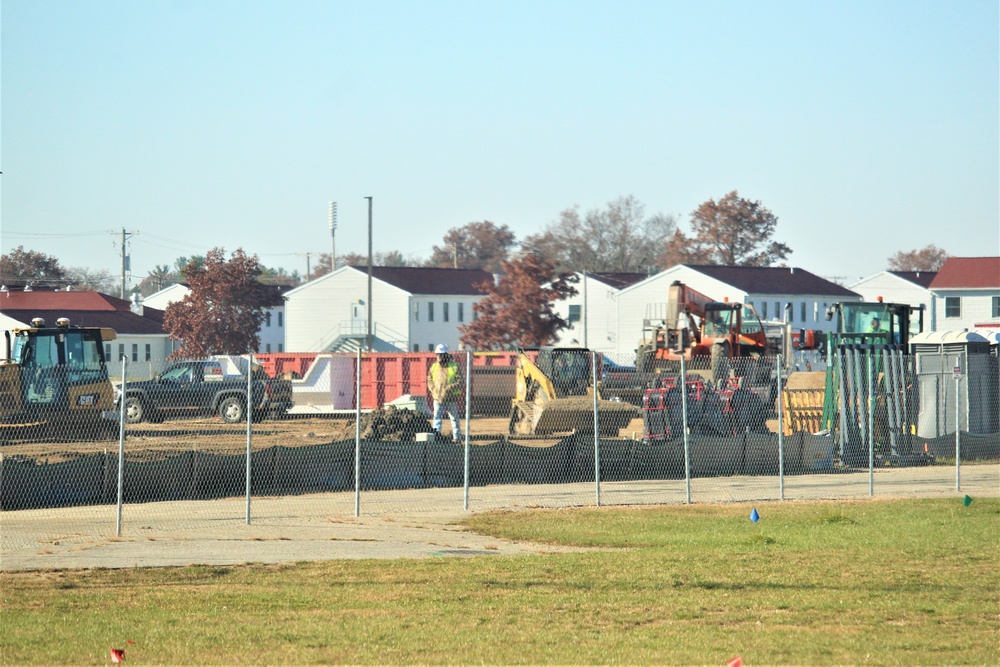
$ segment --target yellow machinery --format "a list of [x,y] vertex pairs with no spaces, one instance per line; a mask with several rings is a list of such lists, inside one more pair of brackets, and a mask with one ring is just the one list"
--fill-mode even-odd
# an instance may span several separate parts
[[[534,361],[523,351],[519,353],[515,379],[515,396],[513,400],[509,428],[511,435],[541,435],[562,432],[594,433],[594,390],[591,352],[584,348],[540,348]],[[618,436],[619,430],[639,415],[637,409],[630,404],[616,401],[601,400],[598,393],[599,434],[605,436]]]
[[104,357],[104,342],[116,339],[116,332],[109,328],[72,326],[67,318],[59,318],[55,327],[47,327],[41,318],[34,318],[31,327],[14,329],[5,333],[5,349],[0,364],[0,434],[5,439],[55,435],[85,439],[108,436],[116,427],[115,423],[103,418],[102,413],[114,409],[114,389],[109,379]]

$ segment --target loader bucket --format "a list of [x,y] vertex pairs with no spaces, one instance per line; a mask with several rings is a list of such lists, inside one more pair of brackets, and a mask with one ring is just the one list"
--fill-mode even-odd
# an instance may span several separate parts
[[[593,433],[594,429],[593,399],[589,397],[555,399],[544,402],[521,402],[516,404],[511,418],[510,430],[511,434],[531,435],[542,435],[567,432]],[[638,416],[638,409],[630,404],[616,401],[598,400],[599,422],[599,435],[611,437],[618,435],[620,429],[628,425],[630,421]]]

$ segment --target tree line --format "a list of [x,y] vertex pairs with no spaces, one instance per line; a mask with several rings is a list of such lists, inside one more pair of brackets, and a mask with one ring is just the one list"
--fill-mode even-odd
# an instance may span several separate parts
[[[477,318],[460,328],[460,340],[467,346],[485,350],[550,344],[568,323],[554,312],[554,303],[575,294],[575,273],[654,273],[678,264],[749,266],[781,266],[793,251],[786,244],[773,240],[779,219],[760,202],[742,198],[735,189],[718,200],[708,200],[690,214],[689,231],[681,230],[674,215],[647,214],[644,205],[633,196],[624,196],[582,214],[577,205],[561,212],[557,220],[519,242],[509,227],[484,220],[450,229],[426,260],[408,262],[398,250],[374,255],[373,263],[379,266],[420,266],[446,268],[481,269],[500,276],[500,281],[479,285],[485,296],[474,307]],[[180,343],[176,356],[242,353],[259,347],[258,333],[267,308],[281,302],[273,286],[297,286],[304,279],[296,272],[268,268],[239,248],[227,260],[223,248],[213,248],[203,256],[178,257],[172,265],[159,265],[133,290],[146,296],[177,282],[185,282],[191,290],[184,299],[167,307],[163,323],[171,338]],[[116,280],[108,271],[92,272],[79,268],[62,268],[57,258],[19,247],[0,257],[0,282],[12,285],[31,284],[117,293]],[[887,259],[888,270],[937,271],[949,255],[934,245],[921,249],[897,252]],[[335,267],[367,265],[368,256],[350,253],[336,257]],[[309,280],[329,273],[334,266],[329,253],[321,256]]]

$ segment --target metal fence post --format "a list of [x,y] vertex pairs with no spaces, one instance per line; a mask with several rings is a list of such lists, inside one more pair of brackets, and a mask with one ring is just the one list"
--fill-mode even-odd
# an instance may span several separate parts
[[362,352],[360,348],[357,350],[356,365],[356,384],[355,388],[356,396],[356,416],[355,443],[355,501],[354,513],[355,517],[360,517],[360,482],[361,475],[360,470],[361,466],[360,453],[361,389]]
[[873,469],[874,467],[874,443],[873,416],[874,400],[872,351],[868,350],[866,355],[867,385],[868,400],[867,421],[867,436],[869,451],[869,495],[873,497],[874,491],[873,483],[874,483]]
[[124,468],[124,434],[125,412],[127,381],[127,358],[123,354],[122,359],[122,378],[120,391],[119,410],[119,441],[118,464],[117,494],[116,509],[116,536],[121,538],[122,528],[122,520]]
[[687,505],[691,503],[691,474],[690,445],[688,431],[688,401],[686,381],[686,362],[684,357],[681,357],[680,364],[680,371],[679,386],[681,394],[682,408],[682,429],[684,448],[685,474],[686,501]]
[[956,416],[955,423],[956,427],[955,438],[955,450],[956,468],[955,472],[956,478],[956,491],[961,491],[960,466],[960,440],[960,386],[961,382],[960,365],[960,358],[956,357],[955,366],[955,406]]
[[464,510],[469,511],[470,469],[470,456],[471,392],[472,360],[472,350],[466,350],[466,355],[465,420],[464,459]]
[[597,353],[592,350],[591,355],[593,402],[594,451],[595,471],[595,483],[596,505],[601,507],[600,482],[600,453],[598,399],[598,386]]
[[253,376],[253,353],[248,351],[247,376],[246,421],[246,440],[245,483],[245,521],[246,525],[251,525],[251,464],[252,442],[252,424],[253,402],[252,382]]
[[779,499],[784,501],[784,458],[783,413],[782,355],[778,354],[776,364],[778,395],[777,414],[779,469]]

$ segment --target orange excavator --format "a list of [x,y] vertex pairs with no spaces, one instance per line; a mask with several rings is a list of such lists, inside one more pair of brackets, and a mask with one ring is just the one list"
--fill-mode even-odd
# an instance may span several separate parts
[[637,369],[643,372],[678,372],[681,358],[693,361],[691,368],[700,367],[699,360],[707,360],[714,376],[728,374],[730,359],[741,357],[759,357],[767,351],[767,341],[764,329],[757,314],[750,304],[716,301],[676,280],[669,288],[666,315],[662,321],[651,326],[647,325],[637,351]]

